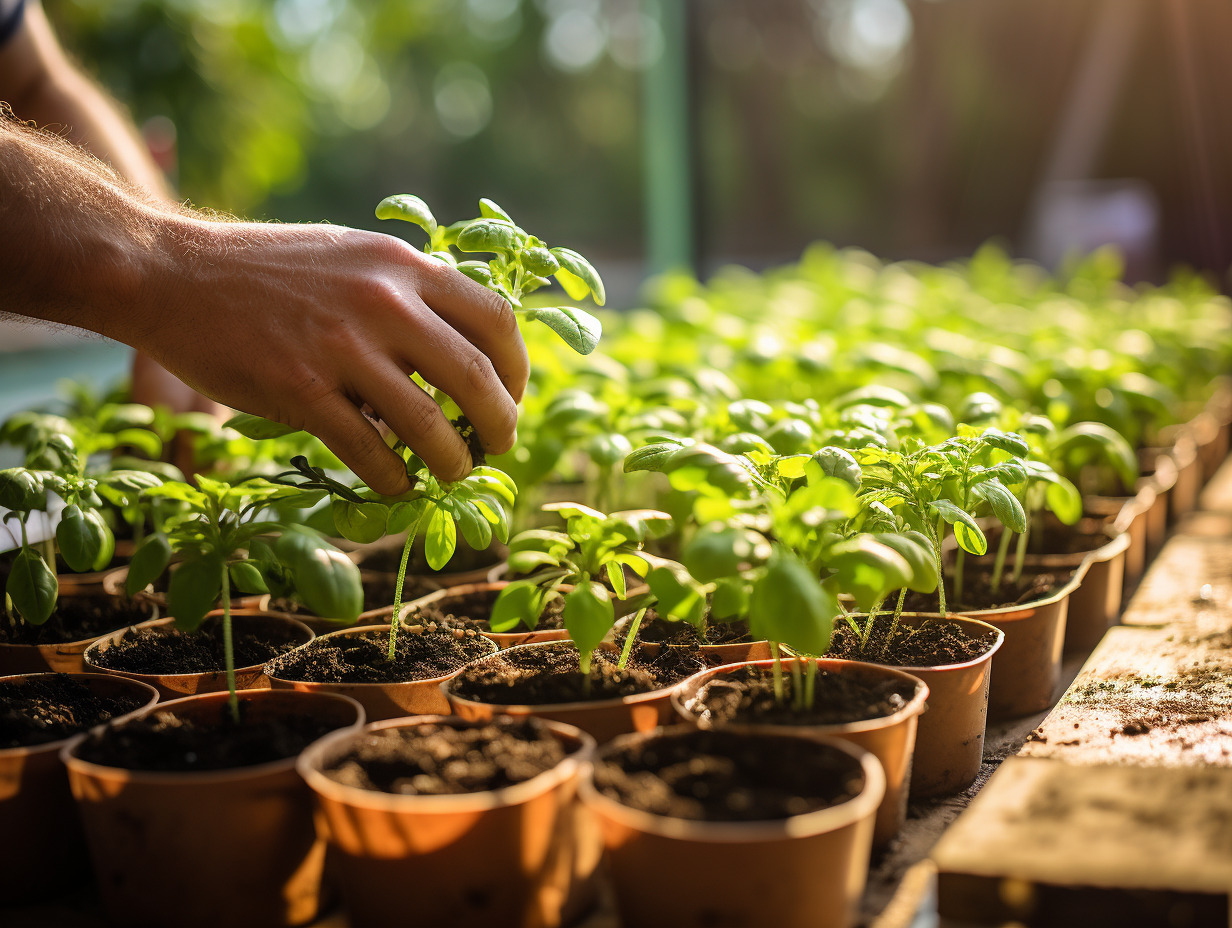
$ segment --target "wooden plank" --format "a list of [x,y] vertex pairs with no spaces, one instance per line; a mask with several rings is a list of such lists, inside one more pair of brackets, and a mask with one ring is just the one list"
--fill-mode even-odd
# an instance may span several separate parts
[[1012,920],[1028,925],[1066,926],[1071,925],[1225,925],[1232,891],[1232,769],[1070,765],[1051,760],[1021,757],[1008,759],[968,810],[949,830],[932,854],[938,869],[938,911],[943,918],[988,923]]

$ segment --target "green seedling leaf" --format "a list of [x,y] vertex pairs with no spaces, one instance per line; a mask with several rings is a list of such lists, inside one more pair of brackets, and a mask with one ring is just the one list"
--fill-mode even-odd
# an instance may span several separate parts
[[521,314],[526,318],[543,322],[560,336],[573,350],[582,355],[588,355],[594,351],[602,337],[602,324],[596,317],[578,308],[563,306],[561,307],[533,308],[524,310]]
[[976,483],[972,488],[972,494],[988,503],[994,515],[1002,525],[1011,531],[1018,533],[1025,531],[1027,526],[1026,514],[1018,498],[996,478]]
[[734,577],[766,562],[771,553],[769,544],[761,534],[745,528],[727,526],[719,528],[704,528],[696,532],[683,549],[681,561],[691,576],[701,583],[711,583],[724,578]]
[[437,571],[441,570],[453,556],[456,549],[457,535],[457,527],[450,513],[438,506],[430,517],[425,540],[425,552],[427,561],[430,568]]
[[751,632],[755,638],[765,638],[782,643],[803,654],[818,656],[828,651],[835,617],[839,611],[837,600],[795,555],[780,549],[776,551],[764,575],[754,584],[750,600],[748,617]]
[[410,222],[419,226],[431,236],[436,232],[438,225],[426,203],[418,197],[410,194],[388,196],[378,204],[375,211],[376,219],[396,219]]
[[545,603],[545,593],[535,583],[528,581],[513,581],[500,592],[494,602],[489,619],[490,628],[497,633],[510,633],[520,624],[531,630],[536,627]]
[[[65,507],[56,528],[56,541],[59,552],[70,569],[77,572],[92,571],[104,546],[104,535],[110,536],[111,532],[94,511],[86,512],[74,504]],[[87,519],[87,515],[94,515],[96,520]]]
[[949,500],[941,499],[929,503],[929,508],[940,514],[945,521],[953,525],[956,539],[960,547],[966,552],[980,557],[987,552],[988,544],[983,532],[973,518],[960,507]]
[[341,550],[323,544],[306,550],[290,564],[295,591],[309,609],[318,616],[346,623],[354,622],[363,610],[363,592],[359,569]]
[[130,598],[153,583],[166,569],[172,557],[172,549],[166,536],[160,532],[146,537],[136,549],[130,562],[125,583],[125,591]]
[[[816,451],[810,459],[815,465],[814,478],[827,477],[836,478],[846,483],[854,490],[860,490],[862,479],[862,471],[860,465],[849,451],[839,447],[829,446]],[[806,474],[810,470],[806,466]]]
[[47,495],[42,475],[38,472],[17,467],[0,470],[0,507],[17,512],[25,512],[44,509]]
[[486,262],[478,261],[465,261],[457,264],[457,269],[471,279],[487,287],[492,281],[492,273],[490,267]]
[[241,593],[248,595],[255,595],[268,594],[270,591],[260,567],[255,563],[248,560],[242,560],[230,564],[228,568],[231,584]]
[[912,591],[928,594],[934,592],[938,585],[939,577],[931,543],[925,536],[917,532],[900,533],[881,533],[873,536],[882,544],[894,549],[909,565],[911,572],[911,578],[905,586]]
[[560,264],[557,258],[547,249],[541,246],[526,248],[521,254],[521,261],[524,267],[533,274],[543,278],[550,277],[559,270]]
[[563,619],[570,636],[582,657],[584,666],[588,662],[588,658],[604,639],[615,622],[614,609],[608,591],[598,582],[586,581],[564,596]]
[[342,499],[334,499],[331,505],[332,514],[337,531],[344,539],[360,544],[368,544],[376,541],[385,535],[391,508],[376,502],[355,503]]
[[983,442],[1019,458],[1027,456],[1030,450],[1028,444],[1019,436],[1013,433],[1007,433],[995,428],[988,428],[979,436]]
[[295,433],[299,431],[283,424],[257,416],[245,413],[239,413],[227,420],[223,426],[231,428],[248,438],[255,440],[264,440],[276,438]]
[[578,300],[583,299],[589,294],[597,305],[602,306],[606,300],[604,285],[597,271],[583,256],[568,248],[557,247],[551,249],[551,253],[557,260],[560,266],[554,275],[572,299]]
[[630,473],[638,471],[662,471],[669,460],[677,451],[692,444],[692,440],[684,439],[666,439],[666,440],[646,445],[635,449],[626,456],[623,467],[624,473]]
[[510,221],[498,219],[477,219],[464,226],[458,236],[456,246],[460,251],[472,253],[477,252],[506,253],[512,250],[517,239],[517,229]]
[[1081,494],[1075,485],[1065,478],[1056,474],[1056,479],[1049,482],[1046,487],[1045,498],[1048,507],[1063,524],[1070,525],[1076,524],[1081,518],[1083,509]]
[[610,583],[617,597],[623,600],[626,596],[627,590],[625,574],[619,562],[615,560],[606,561],[605,569]]
[[834,545],[827,563],[834,572],[839,590],[852,596],[862,611],[869,612],[892,592],[907,586],[912,582],[914,573],[910,564],[896,548],[883,543],[872,535],[861,534]]
[[6,585],[6,593],[16,611],[26,623],[37,626],[46,623],[55,609],[58,595],[58,584],[54,571],[34,549],[22,548],[14,558]]
[[512,218],[507,212],[491,199],[487,198],[481,198],[479,202],[480,212],[481,216],[486,218],[503,220],[513,224]]
[[221,561],[214,556],[184,562],[171,573],[168,591],[168,612],[174,619],[174,625],[182,631],[193,632],[199,628],[208,612],[216,605],[221,592]]

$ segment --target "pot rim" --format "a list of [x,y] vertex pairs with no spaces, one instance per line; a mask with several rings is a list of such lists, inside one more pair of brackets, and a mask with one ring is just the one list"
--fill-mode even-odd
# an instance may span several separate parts
[[[101,579],[101,589],[109,595],[122,600],[143,601],[151,602],[161,609],[166,606],[167,593],[163,592],[148,592],[144,589],[129,597],[123,586],[131,565],[123,565],[106,571]],[[232,596],[232,603],[237,604],[233,611],[239,608],[257,609],[264,595],[241,594]],[[180,561],[173,559],[169,568],[179,567]]]
[[535,720],[547,727],[559,739],[571,739],[575,744],[559,763],[525,781],[498,789],[438,796],[400,795],[341,784],[325,776],[321,769],[325,756],[335,750],[341,750],[346,742],[376,731],[417,727],[426,724],[440,724],[458,727],[481,727],[490,721],[473,721],[445,715],[416,715],[372,722],[355,731],[338,731],[325,736],[306,748],[297,759],[296,770],[313,791],[350,806],[391,813],[440,814],[477,813],[524,803],[575,777],[590,759],[596,747],[594,737],[572,725],[544,719]]
[[[450,688],[457,675],[439,684],[449,703],[481,707],[502,714],[534,715],[549,711],[554,712],[599,711],[648,702],[665,697],[683,681],[656,689],[627,696],[600,700],[534,704],[516,703],[491,703],[472,699],[455,694]],[[535,648],[550,648],[565,645],[575,647],[571,639],[552,641],[532,642],[498,650],[495,654],[508,655],[512,652]],[[487,655],[469,663],[490,659],[493,655]]]
[[[366,625],[373,624],[373,620],[377,620],[392,615],[393,604],[361,612],[354,623],[344,623],[338,619],[319,616],[313,613],[293,613],[271,608],[273,598],[272,594],[262,594],[254,607],[243,610],[247,614],[259,613],[287,618],[299,622],[311,621],[337,623],[339,627],[330,631],[348,630],[361,624]],[[237,610],[233,609],[232,613],[237,615]]]
[[[930,691],[928,684],[908,671],[882,664],[833,658],[801,658],[815,661],[822,670],[833,670],[848,666],[861,672],[905,678],[916,685],[912,696],[905,706],[888,715],[847,723],[814,724],[762,723],[729,723],[720,727],[754,728],[760,730],[808,731],[826,735],[843,736],[890,728],[924,712]],[[685,693],[695,694],[703,685],[719,675],[742,667],[771,668],[775,662],[772,658],[752,661],[741,661],[702,670],[681,682],[671,691],[670,702],[678,717],[701,728],[697,717],[685,704]]]
[[[175,621],[173,617],[167,616],[124,627],[94,640],[83,654],[83,664],[94,672],[126,677],[139,682],[168,678],[203,678],[226,673],[225,669],[197,672],[144,673],[107,668],[92,662],[91,657],[99,651],[102,644],[113,644],[129,632],[153,628],[165,627]],[[267,613],[254,610],[232,610],[232,618],[264,618],[293,624],[309,636],[307,644],[317,636],[303,622],[275,613]],[[262,670],[264,663],[233,668],[235,673]],[[206,619],[223,616],[222,609],[207,613]]]
[[882,765],[873,753],[842,739],[788,728],[742,729],[733,732],[742,737],[783,737],[804,739],[843,752],[859,762],[864,776],[864,786],[856,796],[839,804],[782,819],[741,822],[696,821],[655,814],[627,806],[601,793],[594,783],[595,765],[613,752],[640,741],[686,734],[697,730],[695,726],[677,725],[652,731],[621,735],[599,747],[584,769],[579,782],[579,797],[584,804],[634,830],[676,840],[726,844],[754,844],[820,835],[874,816],[885,794],[885,775]]
[[[249,766],[197,771],[148,771],[103,765],[78,758],[75,752],[93,730],[75,735],[64,744],[59,753],[60,760],[69,771],[83,774],[99,779],[122,780],[129,783],[151,786],[166,785],[216,785],[293,772],[298,755]],[[356,719],[337,730],[359,730],[367,719],[362,704],[350,697],[337,693],[266,689],[236,691],[240,701],[285,698],[297,700],[333,700],[350,706],[356,714]],[[193,695],[158,703],[135,713],[131,717],[141,717],[166,708],[173,709],[187,703],[225,702],[230,697],[226,691]],[[118,724],[118,718],[104,725]]]
[[1080,586],[1088,571],[1091,562],[1085,558],[1073,571],[1069,580],[1061,587],[1055,590],[1046,597],[1021,604],[986,609],[952,612],[946,614],[967,618],[983,620],[987,617],[1004,620],[1028,618],[1040,609],[1050,607],[1068,598]]
[[993,642],[989,649],[978,656],[962,662],[917,666],[886,664],[874,661],[863,662],[883,666],[902,671],[910,675],[915,671],[924,671],[938,673],[968,669],[991,659],[1004,643],[1005,631],[979,619],[956,613],[950,613],[943,617],[936,613],[927,613],[903,611],[900,615],[900,620],[904,618],[912,618],[924,621],[947,621],[963,624],[972,623],[995,633]]
[[[745,641],[710,643],[702,643],[699,647],[706,648],[750,647],[762,644],[768,644],[768,639],[752,639],[750,634],[750,641]],[[635,615],[627,614],[616,620],[609,635],[613,642],[619,632],[628,627]],[[642,642],[643,645],[659,645],[661,642]]]
[[0,762],[47,753],[58,752],[70,741],[82,734],[87,734],[113,721],[125,721],[145,710],[151,708],[159,702],[160,694],[157,689],[144,682],[110,674],[87,672],[78,672],[64,674],[52,671],[15,674],[0,676],[0,684],[19,679],[25,679],[67,676],[80,682],[105,680],[111,683],[118,682],[122,685],[131,686],[144,691],[149,700],[145,704],[97,725],[55,741],[32,745],[25,745],[6,748],[0,748]]
[[[361,693],[366,687],[385,689],[421,685],[440,685],[460,672],[461,668],[441,676],[411,680],[392,681],[380,683],[374,682],[336,682],[296,680],[274,674],[265,669],[278,657],[273,659],[262,666],[262,671],[269,679],[297,686],[308,686],[325,689],[342,687],[360,689]],[[365,625],[342,629],[315,636],[309,641],[297,646],[296,650],[310,646],[313,641],[362,633],[375,632],[388,633],[389,625]],[[485,638],[492,647],[491,652],[473,660],[479,660],[499,652],[499,648],[494,643]]]
[[[160,619],[161,603],[147,601],[153,612],[152,617],[134,625],[126,625],[102,635],[88,637],[71,641],[30,644],[15,642],[0,642],[0,648],[32,648],[57,650],[82,646],[88,647],[103,638],[129,628],[140,626]],[[114,595],[102,590],[77,589],[59,592],[59,598],[74,598],[83,597],[115,599]]]
[[1109,539],[1100,546],[1084,552],[1076,552],[1069,554],[1026,554],[1025,564],[1033,566],[1044,566],[1053,565],[1064,568],[1075,567],[1085,561],[1092,564],[1110,561],[1128,549],[1130,540],[1127,531],[1106,525],[1101,531]]

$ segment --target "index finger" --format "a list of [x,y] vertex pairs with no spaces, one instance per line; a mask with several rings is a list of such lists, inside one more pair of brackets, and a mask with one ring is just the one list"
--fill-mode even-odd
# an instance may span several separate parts
[[421,275],[420,297],[433,311],[489,357],[500,379],[515,401],[520,401],[524,393],[530,371],[529,357],[513,309],[503,297],[441,262],[429,260]]

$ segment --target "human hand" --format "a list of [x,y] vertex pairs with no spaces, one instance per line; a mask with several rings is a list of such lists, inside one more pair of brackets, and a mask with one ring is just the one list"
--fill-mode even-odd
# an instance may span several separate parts
[[516,438],[517,409],[530,373],[527,353],[511,309],[500,296],[391,236],[324,225],[279,225],[213,222],[183,216],[172,219],[160,239],[137,306],[114,334],[147,353],[191,387],[232,407],[314,433],[373,490],[392,496],[409,489],[405,467],[360,408],[367,404],[442,480],[458,480],[471,470],[471,453],[432,397],[409,378],[415,372],[453,398],[474,426],[487,452],[508,452]]

